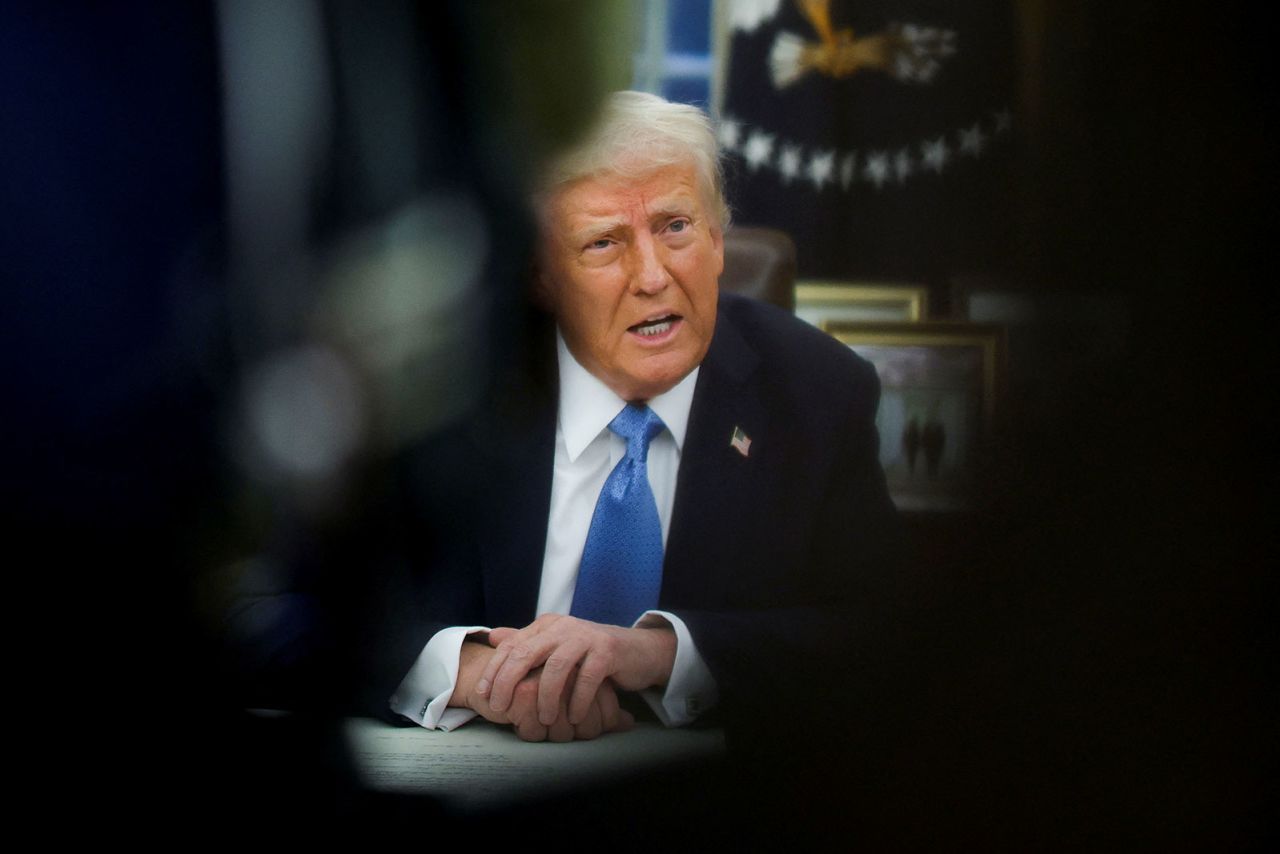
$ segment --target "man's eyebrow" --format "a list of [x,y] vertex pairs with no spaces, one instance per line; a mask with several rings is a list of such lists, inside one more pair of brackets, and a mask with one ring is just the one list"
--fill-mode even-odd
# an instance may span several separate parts
[[675,196],[670,198],[657,200],[651,207],[651,220],[671,216],[693,216],[696,208],[696,202],[683,196]]
[[[598,217],[586,212],[579,212],[576,217],[582,223],[570,229],[568,235],[573,242],[582,243],[617,230],[631,227],[628,217],[603,215]],[[649,207],[649,222],[676,216],[694,217],[697,210],[697,201],[682,194],[676,194],[669,197],[656,200]]]
[[576,242],[580,242],[603,235],[626,226],[628,222],[622,217],[603,217],[601,218],[588,218],[580,225],[569,232],[570,238]]

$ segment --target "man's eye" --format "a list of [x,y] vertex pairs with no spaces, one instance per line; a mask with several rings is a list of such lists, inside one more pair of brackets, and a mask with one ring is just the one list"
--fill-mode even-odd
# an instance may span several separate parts
[[679,220],[674,220],[669,224],[668,229],[673,232],[678,233],[685,231],[691,224],[686,220],[681,219]]
[[599,250],[607,249],[613,242],[607,238],[602,238],[591,242],[587,246],[588,249]]

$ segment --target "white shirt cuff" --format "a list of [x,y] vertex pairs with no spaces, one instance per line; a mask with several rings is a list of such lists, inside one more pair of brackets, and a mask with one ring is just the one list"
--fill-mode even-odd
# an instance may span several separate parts
[[714,706],[718,700],[718,688],[712,675],[694,644],[692,637],[683,621],[669,612],[650,610],[637,620],[633,627],[645,627],[657,625],[664,619],[676,633],[677,645],[671,676],[664,691],[651,688],[639,693],[665,726],[671,727],[686,725]]
[[447,627],[436,633],[428,642],[390,699],[390,709],[427,729],[453,730],[471,720],[477,713],[465,708],[449,708],[447,704],[455,689],[460,663],[461,646],[469,634],[490,631],[486,626]]

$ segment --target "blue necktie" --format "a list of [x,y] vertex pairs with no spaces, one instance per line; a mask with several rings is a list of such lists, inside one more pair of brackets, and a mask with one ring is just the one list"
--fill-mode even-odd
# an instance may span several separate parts
[[666,427],[649,407],[628,404],[609,425],[609,429],[627,441],[626,455],[612,471],[601,490],[586,539],[570,615],[600,623],[629,626],[644,612],[657,606],[661,580],[663,556],[662,532],[655,501],[647,476],[647,455],[650,441]]

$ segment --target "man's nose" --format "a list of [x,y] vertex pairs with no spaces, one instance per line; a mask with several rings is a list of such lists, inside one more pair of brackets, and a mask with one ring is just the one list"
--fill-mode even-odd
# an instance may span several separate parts
[[659,242],[651,235],[643,235],[634,243],[634,252],[632,278],[632,288],[635,292],[653,295],[661,292],[671,283],[671,277],[666,264],[665,252]]

